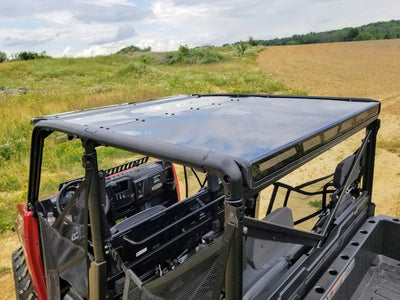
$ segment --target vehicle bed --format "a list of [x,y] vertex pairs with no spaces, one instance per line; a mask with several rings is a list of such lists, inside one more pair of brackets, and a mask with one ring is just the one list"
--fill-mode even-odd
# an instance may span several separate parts
[[398,283],[400,279],[400,248],[397,243],[400,239],[400,220],[396,218],[392,218],[387,216],[380,215],[368,219],[354,236],[351,242],[347,244],[338,256],[329,267],[306,297],[308,299],[400,299],[400,287]]

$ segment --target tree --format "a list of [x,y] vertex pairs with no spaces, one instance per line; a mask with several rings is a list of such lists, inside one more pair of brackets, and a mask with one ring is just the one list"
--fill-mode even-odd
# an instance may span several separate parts
[[236,46],[238,53],[239,56],[243,56],[245,52],[245,51],[247,48],[248,44],[242,41],[240,41]]
[[119,54],[127,54],[133,52],[151,52],[151,47],[147,47],[142,49],[134,45],[133,45],[122,48],[116,53]]
[[[337,30],[333,30],[324,32],[312,32],[307,34],[297,35],[292,35],[291,37],[279,38],[268,40],[261,40],[260,43],[267,46],[292,44],[296,43],[300,44],[323,43],[335,42],[354,41],[363,40],[400,38],[400,20],[393,20],[386,22],[378,22],[356,27],[349,27]],[[250,45],[250,37],[248,42]]]
[[253,37],[249,36],[248,43],[250,46],[258,46],[260,42],[259,40],[255,40]]
[[298,45],[299,43],[298,42],[294,40],[291,40],[287,42],[286,45]]
[[39,59],[50,58],[50,56],[46,55],[46,52],[44,51],[39,54],[35,52],[24,51],[17,54],[16,58],[20,60],[28,60]]
[[178,56],[182,58],[185,58],[189,56],[190,52],[190,51],[187,45],[180,45],[178,52]]
[[6,53],[5,53],[1,51],[0,52],[0,63],[5,62],[7,60],[7,56]]
[[35,59],[35,54],[37,53],[29,52],[24,51],[24,52],[19,53],[17,56],[18,59],[23,60],[31,60]]
[[370,40],[372,40],[376,38],[369,32],[360,32],[356,38],[353,40],[357,41]]
[[400,26],[394,26],[391,28],[385,33],[384,38],[387,39],[391,39],[400,38]]
[[347,36],[346,40],[349,41],[353,41],[359,34],[359,30],[356,28],[350,28],[347,34]]

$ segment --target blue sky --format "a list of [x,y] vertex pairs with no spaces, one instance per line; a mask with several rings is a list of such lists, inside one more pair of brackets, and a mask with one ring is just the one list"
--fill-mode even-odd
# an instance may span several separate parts
[[176,50],[181,44],[191,47],[207,45],[220,45],[246,39],[251,36],[257,39],[267,39],[317,31],[322,31],[367,24],[373,22],[400,19],[400,0],[246,0],[228,0],[224,1],[208,0],[95,0],[0,0],[0,50],[9,55],[23,51],[46,52],[53,57],[70,56],[92,56],[113,53],[126,46],[131,45],[142,47],[150,47],[155,51]]

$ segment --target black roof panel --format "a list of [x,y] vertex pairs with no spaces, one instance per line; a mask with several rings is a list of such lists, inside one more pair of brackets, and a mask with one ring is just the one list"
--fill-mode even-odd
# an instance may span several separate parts
[[[245,160],[251,162],[283,148],[297,141],[305,139],[364,112],[373,110],[372,115],[377,115],[379,111],[379,102],[365,99],[343,99],[304,97],[275,96],[235,95],[196,95],[192,96],[180,96],[145,102],[107,107],[85,111],[47,116],[32,121],[45,127],[47,122],[51,120],[52,128],[68,132],[69,126],[74,128],[73,133],[78,135],[82,134],[107,132],[112,134],[114,139],[119,139],[122,144],[138,138],[215,153]],[[164,149],[159,149],[161,155]]]

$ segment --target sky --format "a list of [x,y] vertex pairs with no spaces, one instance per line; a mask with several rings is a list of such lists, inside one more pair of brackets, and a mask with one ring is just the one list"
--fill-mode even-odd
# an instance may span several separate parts
[[211,45],[217,46],[242,40],[248,40],[249,36],[258,39],[268,39],[306,33],[323,31],[363,25],[374,22],[400,19],[400,0],[394,0],[219,0],[68,0],[0,0],[0,50],[10,56],[23,51],[45,52],[54,57],[83,57],[108,54],[113,53],[126,46],[151,47],[153,51],[174,51],[181,45],[192,47]]

